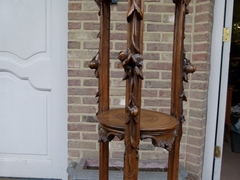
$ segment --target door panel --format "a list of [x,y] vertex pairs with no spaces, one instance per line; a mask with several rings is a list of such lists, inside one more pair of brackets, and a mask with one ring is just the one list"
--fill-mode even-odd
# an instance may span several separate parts
[[0,7],[0,94],[0,176],[43,178],[59,178],[66,179],[67,177],[65,170],[67,166],[67,103],[66,97],[67,91],[67,58],[66,54],[67,34],[67,0],[1,0]]

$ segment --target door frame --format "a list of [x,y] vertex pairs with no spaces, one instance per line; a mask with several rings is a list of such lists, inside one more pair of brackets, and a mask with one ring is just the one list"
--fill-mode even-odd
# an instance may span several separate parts
[[[212,41],[211,46],[210,73],[208,94],[206,132],[205,145],[203,167],[203,174],[202,179],[208,179],[219,180],[221,171],[222,153],[224,131],[225,117],[226,103],[227,91],[228,77],[229,57],[230,51],[231,37],[229,42],[222,42],[223,30],[224,27],[228,27],[232,29],[232,21],[233,4],[234,0],[230,0],[224,1],[220,0],[216,0],[214,4],[213,20]],[[220,146],[221,150],[221,154],[219,158],[215,158],[214,155],[215,146]]]

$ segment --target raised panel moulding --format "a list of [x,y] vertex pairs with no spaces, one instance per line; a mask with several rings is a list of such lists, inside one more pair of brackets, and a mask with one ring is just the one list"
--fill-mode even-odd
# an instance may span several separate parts
[[0,37],[1,41],[0,46],[0,52],[5,52],[16,55],[23,60],[27,60],[31,57],[37,54],[47,52],[47,21],[49,21],[47,16],[48,12],[48,2],[41,0],[42,1],[36,0],[10,0],[12,1],[6,0],[1,0],[0,7]]
[[46,91],[35,89],[28,80],[23,80],[10,73],[6,72],[2,72],[0,75],[0,82],[1,86],[0,91],[0,130],[1,134],[0,139],[0,154],[30,155],[32,154],[43,155],[47,155],[49,147],[47,139],[49,132],[48,132],[50,123],[49,122],[49,116],[50,108],[49,106],[50,92],[46,90]]

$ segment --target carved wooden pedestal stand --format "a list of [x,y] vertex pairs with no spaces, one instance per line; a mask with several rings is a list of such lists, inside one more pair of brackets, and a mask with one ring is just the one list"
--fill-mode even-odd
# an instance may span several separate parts
[[118,59],[120,60],[119,66],[123,68],[125,73],[123,79],[126,80],[126,104],[125,108],[119,109],[109,109],[109,85],[110,29],[110,0],[95,0],[100,9],[99,13],[100,17],[100,48],[98,53],[92,60],[89,65],[90,69],[95,69],[95,74],[99,81],[99,90],[97,94],[99,98],[99,112],[96,114],[99,122],[100,161],[99,180],[108,180],[108,163],[109,151],[108,144],[116,135],[120,140],[124,139],[125,146],[124,161],[124,180],[138,180],[138,148],[140,139],[151,138],[154,146],[164,148],[169,151],[168,176],[168,180],[178,180],[179,153],[179,149],[182,132],[182,124],[184,120],[182,102],[186,100],[183,87],[183,81],[188,81],[187,74],[195,72],[195,69],[185,57],[183,44],[184,34],[184,24],[185,14],[189,13],[186,8],[191,0],[174,0],[175,6],[174,46],[173,50],[172,79],[171,104],[171,110],[170,115],[153,111],[141,109],[141,92],[143,76],[142,70],[143,60],[143,10],[144,4],[143,0],[128,0],[128,4],[127,21],[128,25],[127,32],[127,48],[119,53]]

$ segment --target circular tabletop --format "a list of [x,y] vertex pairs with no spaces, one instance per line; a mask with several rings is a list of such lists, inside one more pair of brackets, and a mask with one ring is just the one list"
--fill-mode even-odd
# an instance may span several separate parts
[[[174,117],[167,114],[155,111],[142,109],[141,111],[140,122],[140,131],[164,131],[174,129],[179,125],[179,121]],[[126,118],[124,117],[126,116],[124,107],[120,109],[113,109],[103,112],[99,113],[97,117],[100,124],[101,125],[106,127],[115,129],[124,130],[124,123]]]

